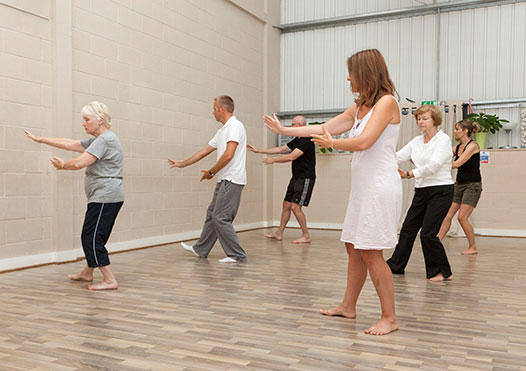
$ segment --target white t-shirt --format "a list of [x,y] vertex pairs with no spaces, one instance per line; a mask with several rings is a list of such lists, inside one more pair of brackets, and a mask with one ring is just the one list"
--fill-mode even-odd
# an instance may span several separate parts
[[236,116],[232,116],[220,129],[218,129],[215,135],[208,144],[217,149],[217,160],[224,154],[228,142],[233,141],[239,143],[232,159],[217,175],[218,181],[227,180],[240,185],[246,185],[246,150],[247,142],[245,129],[241,121],[237,120]]
[[399,163],[412,160],[416,168],[412,171],[415,178],[415,188],[454,184],[451,174],[452,145],[450,137],[441,130],[427,143],[424,143],[424,136],[423,134],[416,137],[396,153],[397,157]]

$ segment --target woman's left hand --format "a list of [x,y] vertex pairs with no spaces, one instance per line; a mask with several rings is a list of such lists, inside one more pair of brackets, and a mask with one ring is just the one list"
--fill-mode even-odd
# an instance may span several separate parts
[[265,115],[264,118],[265,126],[272,131],[277,134],[282,134],[284,127],[283,125],[278,118],[276,114],[273,114],[273,116]]
[[399,168],[398,171],[400,175],[401,178],[403,179],[407,178],[407,173],[406,171]]
[[50,161],[54,167],[58,170],[63,170],[65,162],[61,158],[54,156]]
[[333,146],[334,140],[329,132],[323,124],[322,126],[323,134],[319,135],[314,134],[310,135],[312,136],[311,142],[312,141],[320,148],[333,148]]

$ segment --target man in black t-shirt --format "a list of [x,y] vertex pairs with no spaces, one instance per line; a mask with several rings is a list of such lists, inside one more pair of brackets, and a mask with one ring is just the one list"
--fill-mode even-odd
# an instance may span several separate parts
[[[290,218],[291,212],[294,214],[302,230],[302,236],[291,242],[296,244],[305,243],[310,243],[311,239],[307,227],[306,218],[302,210],[302,206],[308,206],[311,196],[315,181],[315,165],[316,161],[315,152],[315,147],[310,137],[304,138],[296,137],[285,145],[264,150],[257,149],[250,145],[246,147],[254,153],[273,154],[283,154],[282,156],[276,157],[264,157],[263,162],[267,165],[278,162],[288,162],[292,161],[292,177],[289,183],[283,204],[280,225],[278,229],[274,233],[265,235],[266,237],[278,240],[282,240],[284,230]],[[306,126],[306,121],[303,116],[295,116],[292,121],[292,126]]]

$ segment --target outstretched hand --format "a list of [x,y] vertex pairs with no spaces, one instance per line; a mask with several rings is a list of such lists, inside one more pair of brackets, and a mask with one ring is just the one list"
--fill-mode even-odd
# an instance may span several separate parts
[[176,161],[172,159],[168,159],[168,163],[170,164],[170,168],[178,167],[179,168],[183,168],[184,166],[182,162]]
[[252,152],[257,153],[258,150],[253,146],[249,144],[247,144],[247,149]]
[[281,134],[283,130],[284,127],[277,117],[274,113],[273,116],[265,115],[264,118],[265,126],[277,134]]
[[310,135],[312,136],[311,142],[312,141],[320,148],[333,148],[333,146],[334,140],[329,132],[323,124],[322,126],[323,134],[319,135],[314,134]]
[[33,134],[27,130],[24,130],[24,132],[27,136],[29,138],[34,141],[38,143],[42,140],[41,139],[40,137]]

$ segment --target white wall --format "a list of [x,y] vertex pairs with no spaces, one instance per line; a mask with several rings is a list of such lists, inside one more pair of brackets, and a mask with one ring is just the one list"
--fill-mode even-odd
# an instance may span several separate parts
[[[139,247],[198,237],[216,181],[199,182],[201,169],[210,167],[216,160],[216,152],[197,165],[184,169],[169,169],[167,158],[184,159],[205,146],[220,126],[212,116],[213,97],[224,94],[232,95],[236,104],[235,115],[244,123],[251,142],[261,147],[272,137],[262,125],[262,114],[279,110],[279,64],[279,32],[270,25],[280,23],[280,3],[275,1],[196,0],[43,0],[38,2],[23,0],[0,1],[0,205],[0,270],[71,259],[82,256],[79,237],[86,206],[83,183],[83,172],[54,171],[48,160],[55,154],[69,160],[74,154],[32,142],[22,132],[26,127],[38,135],[79,139],[87,137],[81,125],[80,109],[89,102],[96,99],[107,104],[112,116],[112,128],[123,144],[126,200],[115,226],[110,243],[110,251]],[[241,207],[236,219],[236,226],[250,228],[263,226],[268,211],[262,204],[272,193],[265,180],[271,176],[255,156],[247,159],[248,186],[244,190]]]
[[[116,225],[113,241],[119,241],[163,235],[200,228],[205,210],[210,200],[213,182],[198,182],[199,169],[215,163],[215,153],[198,165],[181,170],[167,168],[167,158],[184,159],[203,147],[219,127],[211,114],[213,98],[221,94],[230,94],[237,104],[236,115],[246,124],[249,135],[260,129],[255,122],[263,113],[263,50],[264,23],[227,1],[187,1],[169,2],[157,1],[122,3],[102,1],[77,1],[73,9],[73,122],[80,122],[79,111],[84,104],[95,98],[105,101],[113,110],[115,130],[122,142],[125,154],[125,172],[126,203]],[[259,199],[245,194],[245,207],[240,213],[238,223],[254,223],[263,217],[247,210],[262,210],[254,205]],[[81,174],[76,181],[76,221],[74,225],[79,234],[82,223],[85,199]],[[78,136],[82,136],[82,126],[76,125],[73,129]],[[256,181],[254,194],[261,193]]]
[[9,1],[8,6],[0,2],[0,88],[0,256],[20,256],[44,253],[52,249],[53,183],[48,164],[49,154],[29,142],[23,132],[24,128],[31,127],[38,131],[50,126],[52,121],[52,24],[49,19],[49,11],[50,1],[43,0],[34,6],[23,1]]

